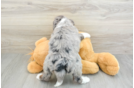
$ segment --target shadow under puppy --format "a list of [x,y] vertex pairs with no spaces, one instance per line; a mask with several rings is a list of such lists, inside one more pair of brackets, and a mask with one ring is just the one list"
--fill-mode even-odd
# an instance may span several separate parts
[[80,43],[83,38],[90,37],[90,35],[86,33],[79,34],[78,29],[74,26],[74,22],[71,20],[63,16],[59,16],[57,17],[56,17],[53,23],[54,30],[51,36],[49,44],[49,52],[46,58],[45,59],[43,69],[44,72],[40,74],[37,75],[37,79],[43,80],[45,81],[49,81],[51,77],[52,73],[53,72],[54,72],[57,78],[57,83],[56,81],[55,87],[60,86],[63,82],[63,81],[65,74],[72,74],[73,76],[73,80],[78,83],[86,83],[90,81],[88,77],[83,77],[82,74],[82,67],[81,58],[78,53],[80,48]]

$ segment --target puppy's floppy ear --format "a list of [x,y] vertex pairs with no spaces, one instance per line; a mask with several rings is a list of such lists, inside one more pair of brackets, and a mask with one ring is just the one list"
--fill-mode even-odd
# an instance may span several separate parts
[[59,22],[55,21],[53,23],[53,30],[54,30],[56,26],[58,23]]
[[74,25],[75,25],[73,20],[69,19],[73,24]]
[[57,25],[59,22],[59,21],[65,16],[62,15],[58,16],[54,19],[53,24],[53,31]]

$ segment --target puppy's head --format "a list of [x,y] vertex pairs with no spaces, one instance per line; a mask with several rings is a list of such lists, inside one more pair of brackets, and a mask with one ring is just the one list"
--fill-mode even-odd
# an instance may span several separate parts
[[[54,30],[58,23],[64,18],[66,18],[62,15],[58,16],[54,19],[53,24],[53,30]],[[73,20],[69,19],[73,25],[75,25]]]

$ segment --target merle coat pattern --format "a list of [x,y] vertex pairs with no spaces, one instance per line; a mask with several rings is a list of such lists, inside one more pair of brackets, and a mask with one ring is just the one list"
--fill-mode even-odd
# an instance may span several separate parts
[[54,30],[51,36],[49,44],[49,53],[45,59],[44,64],[43,71],[44,69],[43,75],[39,78],[42,80],[49,81],[50,78],[52,74],[52,72],[54,72],[57,78],[57,81],[63,81],[65,73],[66,74],[72,74],[73,76],[74,81],[80,83],[82,82],[82,77],[81,79],[82,71],[82,67],[81,58],[78,53],[80,48],[80,42],[82,38],[83,40],[83,36],[78,33],[78,29],[74,26],[74,22],[71,20],[63,16],[58,16],[54,21]]

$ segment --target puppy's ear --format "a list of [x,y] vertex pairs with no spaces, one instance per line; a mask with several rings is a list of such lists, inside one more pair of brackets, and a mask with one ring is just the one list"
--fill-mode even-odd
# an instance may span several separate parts
[[54,19],[53,24],[53,31],[57,25],[61,20],[64,16],[60,15],[61,16],[58,16]]
[[75,25],[73,20],[69,19],[72,23],[74,25]]
[[53,23],[53,30],[54,30],[56,26],[58,23],[59,22],[55,21]]

